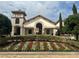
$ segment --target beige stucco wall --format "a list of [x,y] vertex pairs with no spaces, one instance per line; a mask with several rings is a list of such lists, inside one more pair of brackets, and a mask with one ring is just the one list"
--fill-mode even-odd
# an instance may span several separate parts
[[[19,26],[21,28],[20,31],[20,35],[24,35],[24,30],[23,26],[24,18],[23,14],[12,14],[11,20],[12,26],[12,30],[11,35],[14,36],[14,28],[15,26]],[[18,16],[19,20],[19,24],[15,24],[15,21]]]
[[56,28],[56,25],[55,24],[48,21],[40,17],[36,18],[35,19],[30,21],[30,22],[24,24],[24,27],[34,27],[32,28],[36,27],[37,22],[38,23],[41,23],[44,28]]
[[[56,27],[59,27],[60,25],[59,21],[56,25]],[[64,26],[64,22],[62,22],[62,26]]]
[[[23,22],[24,22],[23,15],[19,15],[15,16],[16,15],[12,16],[11,20],[12,24],[12,26],[16,26],[14,25],[18,26],[22,26]],[[15,24],[15,21],[17,17],[19,18],[20,22],[19,24]]]
[[13,14],[10,16],[15,17],[23,17],[25,15],[21,14]]
[[[13,37],[14,33],[14,26],[18,26],[22,29],[20,29],[20,34],[21,36],[25,35],[25,28],[34,28],[34,32],[36,32],[36,25],[37,23],[41,23],[43,28],[42,29],[43,34],[44,32],[44,28],[52,28],[53,34],[55,36],[57,29],[55,29],[59,27],[59,22],[56,24],[47,20],[42,17],[37,17],[30,21],[28,22],[26,19],[26,23],[23,24],[24,20],[24,18],[23,14],[15,14],[17,15],[13,14],[12,17],[12,21],[11,19],[12,25],[12,33],[11,34]],[[16,17],[19,17],[20,23],[19,24],[15,24]],[[64,27],[64,23],[63,21],[63,25]]]
[[42,30],[44,34],[44,28],[52,28],[52,32],[53,31],[51,34],[53,33],[54,37],[55,36],[57,29],[56,30],[57,26],[52,22],[49,22],[49,21],[41,17],[38,17],[30,21],[25,23],[24,26],[24,28],[31,28],[29,27],[36,29],[36,25],[37,23],[41,23],[43,28]]

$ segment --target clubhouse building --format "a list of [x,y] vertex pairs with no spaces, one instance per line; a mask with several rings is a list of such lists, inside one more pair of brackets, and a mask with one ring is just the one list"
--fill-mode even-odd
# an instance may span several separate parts
[[[25,19],[27,18],[27,14],[23,11],[19,10],[17,11],[12,11],[12,15],[11,19],[12,25],[12,30],[11,35],[13,36],[18,35],[22,36],[29,35],[34,35],[38,34],[37,35],[41,34],[44,35],[42,34],[46,35],[44,34],[48,35],[46,34],[51,35],[55,36],[57,31],[59,28],[59,23],[60,25],[59,21],[55,22],[52,21],[45,17],[41,15],[38,15],[30,19]],[[62,22],[63,27],[64,26],[64,22]]]

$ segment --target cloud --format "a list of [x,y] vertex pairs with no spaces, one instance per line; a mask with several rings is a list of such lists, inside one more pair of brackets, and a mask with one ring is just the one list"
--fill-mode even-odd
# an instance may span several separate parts
[[64,2],[55,1],[57,2],[53,1],[3,1],[5,2],[0,1],[0,13],[2,13],[9,17],[10,19],[11,17],[11,13],[12,15],[11,11],[20,9],[26,12],[27,14],[27,19],[28,19],[40,14],[50,19],[50,20],[57,21],[59,16],[60,11],[62,14],[63,19],[64,19],[70,14],[72,14],[72,4],[75,3],[77,5],[78,9],[79,12],[79,2],[63,1]]

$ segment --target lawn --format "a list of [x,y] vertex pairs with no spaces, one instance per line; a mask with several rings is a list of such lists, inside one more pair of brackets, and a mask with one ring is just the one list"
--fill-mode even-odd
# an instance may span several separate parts
[[[51,37],[48,37],[48,38],[46,37],[46,38],[44,37],[42,38],[42,36],[41,36],[41,39],[40,36],[39,37],[40,39],[37,38],[33,40],[32,37],[29,40],[26,38],[26,39],[25,38],[23,39],[23,38],[20,38],[20,40],[18,41],[16,40],[14,41],[12,40],[12,42],[10,42],[4,45],[3,44],[0,44],[0,51],[78,51],[79,50],[79,41],[75,41],[75,40],[67,40],[59,37],[52,37],[52,38]],[[34,39],[35,37],[33,37]],[[46,39],[47,38],[47,39]],[[48,38],[49,38],[49,39]],[[24,39],[25,39],[25,40]],[[32,40],[31,40],[32,39]],[[42,40],[41,40],[42,39]]]

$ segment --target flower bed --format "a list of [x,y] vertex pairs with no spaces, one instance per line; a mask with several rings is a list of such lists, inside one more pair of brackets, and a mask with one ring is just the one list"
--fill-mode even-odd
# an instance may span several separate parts
[[22,51],[23,45],[24,47],[24,42],[21,41],[21,43],[20,41],[18,46],[17,44],[17,51]]
[[[69,47],[67,45],[73,46],[72,47],[75,47],[75,50],[79,50],[79,42],[78,41],[74,41],[74,40],[67,40],[57,36],[51,36],[51,35],[27,35],[27,36],[18,36],[18,37],[3,37],[3,38],[0,38],[0,45],[4,46],[4,49],[0,47],[0,50],[9,50],[9,51],[32,51],[33,50],[33,51],[41,51],[42,50],[43,51],[44,50],[44,51],[48,51],[48,50],[74,50]],[[68,47],[68,48],[65,47],[63,45],[67,44],[66,46]],[[8,45],[7,43],[11,43],[11,45],[10,44]],[[56,43],[56,44],[53,44]],[[6,48],[5,45],[6,45]],[[59,46],[59,47],[56,47]],[[47,43],[47,42],[49,42]],[[62,43],[60,44],[60,43]],[[35,43],[34,43],[35,42]],[[12,43],[13,43],[13,44]],[[6,44],[7,44],[7,45]],[[51,47],[50,46],[51,46]],[[49,48],[50,47],[50,48]],[[52,49],[53,48],[53,49]],[[69,48],[69,49],[68,49]]]
[[7,50],[14,51],[14,49],[19,42],[14,42],[13,45]]
[[48,51],[48,49],[49,51],[48,46],[46,42],[42,43],[44,44],[44,51]]
[[29,51],[31,51],[32,46],[33,42],[30,42],[29,45],[28,45],[26,50]]
[[35,50],[39,51],[40,49],[40,42],[37,42],[36,49]]
[[22,47],[22,51],[28,50],[27,49],[27,48],[30,42],[24,42],[24,46]]
[[57,49],[53,43],[54,42],[50,42],[50,44],[53,49],[53,50],[57,50]]

